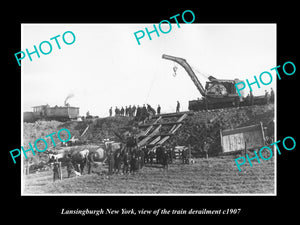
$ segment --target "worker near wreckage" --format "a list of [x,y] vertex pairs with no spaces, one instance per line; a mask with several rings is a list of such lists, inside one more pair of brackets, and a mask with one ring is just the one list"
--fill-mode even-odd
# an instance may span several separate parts
[[109,112],[109,116],[112,117],[112,107],[110,107]]
[[[53,164],[53,182],[55,182],[55,180],[60,179],[61,179],[60,174],[60,168],[61,170],[60,165],[60,163],[59,165],[58,159],[56,159]],[[51,157],[53,157],[52,159],[54,160],[54,156]]]
[[158,105],[157,110],[157,114],[159,115],[161,111],[161,109],[160,105]]
[[177,113],[181,112],[180,111],[180,105],[179,101],[177,101],[176,112]]
[[270,100],[272,104],[274,101],[274,92],[273,88],[271,88],[270,95]]
[[252,91],[250,91],[250,105],[253,106],[254,102],[254,97]]

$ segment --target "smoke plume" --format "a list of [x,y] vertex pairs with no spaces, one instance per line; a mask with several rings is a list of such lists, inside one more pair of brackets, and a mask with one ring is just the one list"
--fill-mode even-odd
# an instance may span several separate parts
[[74,97],[74,93],[73,95],[72,93],[68,95],[65,100],[64,103],[65,107],[67,104],[67,100],[73,97]]

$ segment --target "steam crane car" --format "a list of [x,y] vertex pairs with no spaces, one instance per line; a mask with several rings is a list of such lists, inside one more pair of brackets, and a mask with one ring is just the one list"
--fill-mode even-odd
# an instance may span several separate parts
[[[231,80],[223,79],[216,79],[215,77],[211,76],[208,77],[208,83],[207,81],[204,89],[191,67],[185,59],[164,54],[163,53],[162,58],[165,59],[170,60],[175,62],[182,66],[186,71],[195,85],[202,96],[202,99],[189,101],[189,110],[197,111],[201,110],[210,109],[214,109],[232,107],[241,105],[245,105],[243,94],[239,96],[236,89],[235,84],[236,84],[242,81],[238,79]],[[261,103],[260,99],[256,99],[256,103]]]

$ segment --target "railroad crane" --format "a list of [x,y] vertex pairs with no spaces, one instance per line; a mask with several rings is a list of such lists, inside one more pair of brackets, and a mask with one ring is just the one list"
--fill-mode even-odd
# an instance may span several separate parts
[[[235,84],[236,84],[242,81],[238,79],[231,80],[223,79],[218,79],[212,76],[208,77],[209,82],[206,82],[205,89],[200,82],[192,69],[185,59],[164,54],[163,53],[162,58],[165,59],[170,60],[175,62],[182,66],[186,71],[195,85],[202,96],[202,98],[197,100],[193,100],[189,101],[189,110],[198,111],[200,110],[215,109],[233,107],[235,107],[248,104],[244,101],[243,94],[239,96],[236,89]],[[260,97],[255,97],[255,104],[264,104]]]

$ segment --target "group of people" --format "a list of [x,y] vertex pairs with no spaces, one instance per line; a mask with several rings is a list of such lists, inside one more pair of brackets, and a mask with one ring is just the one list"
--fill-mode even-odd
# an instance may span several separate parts
[[[115,107],[115,116],[136,117],[135,118],[139,121],[140,121],[144,120],[150,116],[148,115],[151,115],[160,114],[161,108],[159,104],[156,112],[148,103],[146,107],[145,103],[142,107],[133,105],[134,106],[129,105],[129,107],[120,107],[122,108]],[[113,113],[113,111],[112,106],[109,110],[109,116],[112,117]]]
[[265,92],[265,98],[267,99],[267,103],[272,102],[273,104],[274,100],[274,92],[272,88],[271,87],[270,95],[266,89]]
[[121,170],[121,166],[122,168],[122,173],[124,174],[131,173],[135,174],[134,173],[143,167],[143,153],[141,150],[137,150],[133,149],[131,150],[124,148],[122,150],[118,150],[115,152],[109,151],[107,156],[108,168],[108,174],[119,173]]
[[[143,118],[148,116],[157,114],[157,115],[161,114],[161,106],[158,104],[156,111],[150,104],[147,104],[147,107],[144,103],[143,106],[139,106],[138,104],[137,108],[135,105],[131,106],[131,105],[123,107],[123,106],[119,108],[116,106],[114,110],[115,114],[115,116],[121,116],[132,117]],[[177,102],[176,109],[176,113],[180,112],[180,104],[178,100]],[[110,107],[109,112],[109,116],[112,117],[113,115],[113,107]]]
[[115,152],[109,151],[107,156],[108,168],[108,174],[117,174],[121,171],[124,175],[130,173],[135,174],[139,170],[144,167],[145,164],[148,163],[152,165],[154,163],[153,160],[155,158],[157,164],[161,164],[164,169],[168,170],[168,165],[172,160],[172,156],[171,151],[169,151],[163,146],[157,147],[155,152],[145,148],[123,148],[116,151]]
[[[116,105],[114,112],[115,112],[115,116],[121,116],[134,117],[136,113],[137,108],[134,104],[133,106],[129,105],[124,108],[123,106],[120,108],[119,109]],[[112,106],[109,110],[109,115],[111,118],[113,114],[113,110]]]
[[[132,137],[126,144],[115,150],[109,149],[107,151],[107,155],[106,162],[108,166],[108,173],[109,175],[121,173],[124,174],[134,174],[145,166],[145,164],[161,164],[164,170],[168,170],[168,164],[173,163],[173,159],[175,159],[174,149],[169,146],[161,145],[157,146],[155,150],[146,147],[138,148],[136,144],[136,141],[132,135]],[[80,176],[83,172],[85,166],[88,166],[88,174],[90,174],[92,166],[94,163],[93,158],[91,154],[86,154],[81,162],[77,161],[68,153],[64,159],[64,163],[67,168],[68,177],[69,179],[74,172],[74,176]],[[60,180],[62,179],[62,167],[61,162],[59,162],[57,158],[52,157],[50,161],[52,162],[53,166],[53,181]],[[181,151],[179,156],[183,164],[188,163],[188,152],[185,148],[185,150]]]
[[[268,104],[271,102],[272,104],[274,101],[274,91],[271,87],[270,93],[266,90],[265,89],[265,94],[264,96],[266,100],[267,105]],[[254,97],[252,91],[250,91],[248,95],[246,97],[246,101],[249,105],[253,105],[254,103]]]

